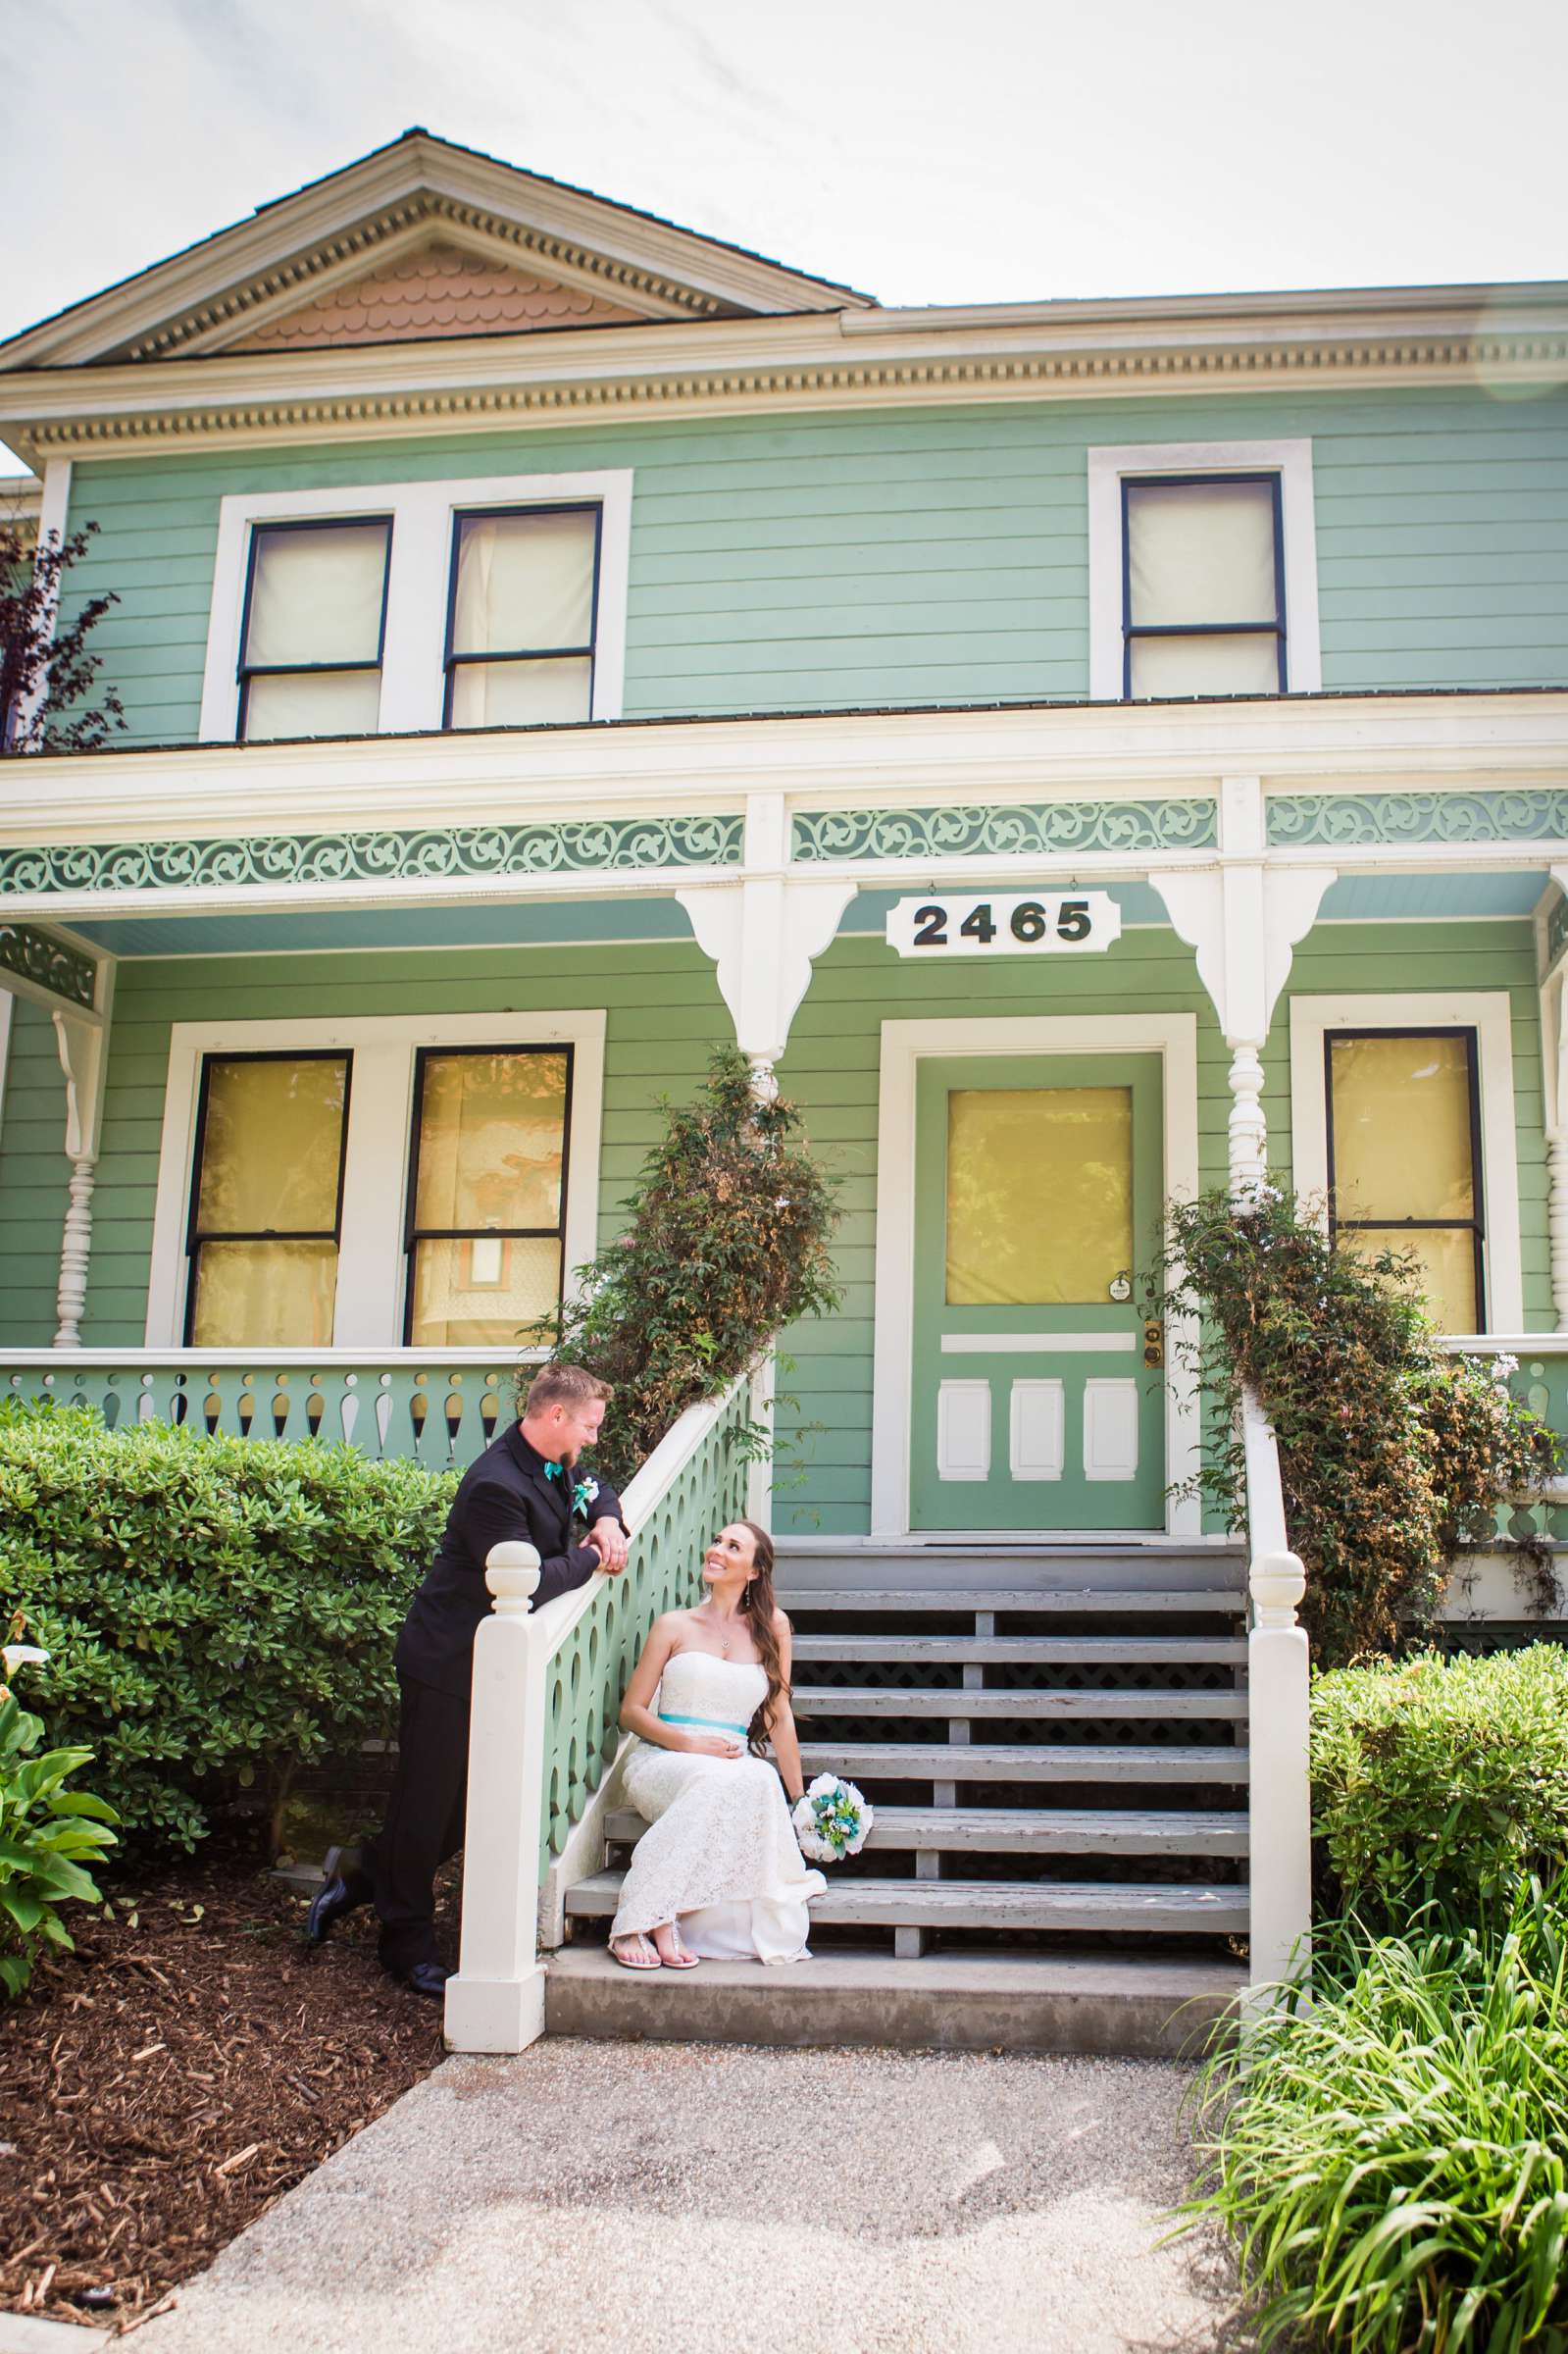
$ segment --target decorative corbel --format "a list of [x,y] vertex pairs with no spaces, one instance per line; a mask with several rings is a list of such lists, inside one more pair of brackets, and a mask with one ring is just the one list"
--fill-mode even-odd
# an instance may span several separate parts
[[777,1094],[775,1067],[784,1052],[793,1017],[808,988],[814,961],[835,938],[842,915],[857,894],[854,883],[795,879],[777,875],[713,886],[696,886],[677,893],[702,950],[715,961],[719,989],[733,1021],[737,1046],[751,1063],[757,1094],[766,1098]]
[[1312,926],[1337,870],[1327,867],[1293,867],[1273,871],[1254,859],[1214,869],[1150,874],[1148,880],[1161,896],[1174,930],[1194,950],[1199,978],[1213,1005],[1232,1057],[1228,1078],[1233,1100],[1229,1125],[1229,1167],[1232,1194],[1239,1199],[1263,1183],[1266,1172],[1266,1123],[1261,1101],[1264,1076],[1260,1057],[1296,946]]

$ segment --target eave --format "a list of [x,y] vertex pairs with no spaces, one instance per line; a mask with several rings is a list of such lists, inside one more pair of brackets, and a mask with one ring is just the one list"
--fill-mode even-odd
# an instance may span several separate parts
[[24,371],[0,375],[0,431],[37,467],[53,455],[172,450],[205,442],[328,441],[386,435],[569,423],[608,413],[739,415],[754,411],[1208,393],[1266,386],[1350,388],[1415,383],[1530,390],[1568,385],[1568,286],[1395,290],[1374,294],[1160,298],[1144,303],[1060,303],[947,312],[845,313],[696,321],[283,353]]

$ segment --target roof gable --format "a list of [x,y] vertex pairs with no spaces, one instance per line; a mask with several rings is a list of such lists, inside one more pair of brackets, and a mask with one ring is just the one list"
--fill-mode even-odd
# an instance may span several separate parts
[[[345,326],[350,311],[482,310],[487,301],[514,315],[479,325],[402,326],[391,336],[515,333],[549,326],[749,317],[871,308],[873,298],[414,129],[401,138],[0,345],[5,367],[54,367],[303,347],[299,333],[280,332],[291,318],[329,342],[389,339]],[[386,295],[421,251],[461,255],[465,269],[444,266],[461,286],[414,298]]]
[[237,354],[478,334],[526,333],[567,327],[633,324],[647,315],[604,296],[594,286],[517,269],[437,236],[347,282],[328,288],[300,306],[267,318],[226,348]]

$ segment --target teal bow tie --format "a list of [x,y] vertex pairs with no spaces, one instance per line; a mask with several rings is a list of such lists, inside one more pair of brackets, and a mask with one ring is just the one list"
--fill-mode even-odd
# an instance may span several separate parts
[[544,1465],[544,1476],[548,1479],[564,1479],[564,1470],[562,1464],[558,1461],[546,1461]]

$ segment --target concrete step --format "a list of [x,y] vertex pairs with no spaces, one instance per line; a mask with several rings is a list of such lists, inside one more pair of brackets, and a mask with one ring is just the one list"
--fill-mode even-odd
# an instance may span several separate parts
[[960,2051],[1013,2050],[1193,2058],[1233,2027],[1245,1973],[1236,1963],[1103,1956],[941,1955],[899,1962],[881,1952],[830,1951],[799,1963],[776,1966],[709,1961],[693,1970],[635,1974],[617,1966],[602,1945],[584,1943],[562,1949],[546,1965],[546,2031],[591,2038],[734,2043],[795,2048],[851,2045]]
[[915,1590],[892,1587],[800,1586],[781,1576],[775,1593],[790,1615],[836,1612],[892,1613],[913,1622],[926,1613],[1013,1613],[1126,1617],[1131,1620],[1158,1614],[1241,1616],[1246,1598],[1239,1588],[1214,1586],[1189,1589],[1103,1589],[1073,1583],[1039,1589],[1009,1586],[944,1587]]
[[799,1746],[806,1778],[827,1770],[862,1783],[889,1780],[942,1783],[1003,1782],[1108,1783],[1163,1785],[1176,1783],[1245,1784],[1249,1776],[1246,1747],[1210,1745],[924,1744],[805,1741]]
[[[877,1807],[866,1852],[890,1849],[962,1857],[985,1854],[1093,1855],[1152,1854],[1198,1857],[1245,1857],[1248,1847],[1248,1817],[1245,1811],[1146,1811],[1131,1809],[1043,1810],[897,1807]],[[632,1846],[647,1826],[633,1809],[614,1809],[606,1819],[607,1839]]]
[[790,1698],[795,1718],[883,1716],[915,1719],[1001,1719],[1021,1721],[1173,1720],[1245,1719],[1248,1704],[1246,1695],[1234,1690],[1190,1691],[945,1689],[857,1686],[836,1688],[794,1686]]
[[[1035,1882],[853,1877],[830,1880],[826,1892],[811,1903],[812,1921],[817,1925],[1012,1931],[1245,1934],[1248,1926],[1248,1891],[1244,1885],[1040,1881]],[[624,1873],[607,1869],[587,1877],[566,1891],[566,1913],[572,1919],[608,1919],[615,1914]]]
[[884,1663],[995,1665],[1200,1663],[1244,1666],[1248,1648],[1244,1637],[1087,1635],[1054,1636],[966,1636],[907,1634],[891,1635],[810,1631],[794,1636],[794,1663],[851,1662],[870,1665]]

